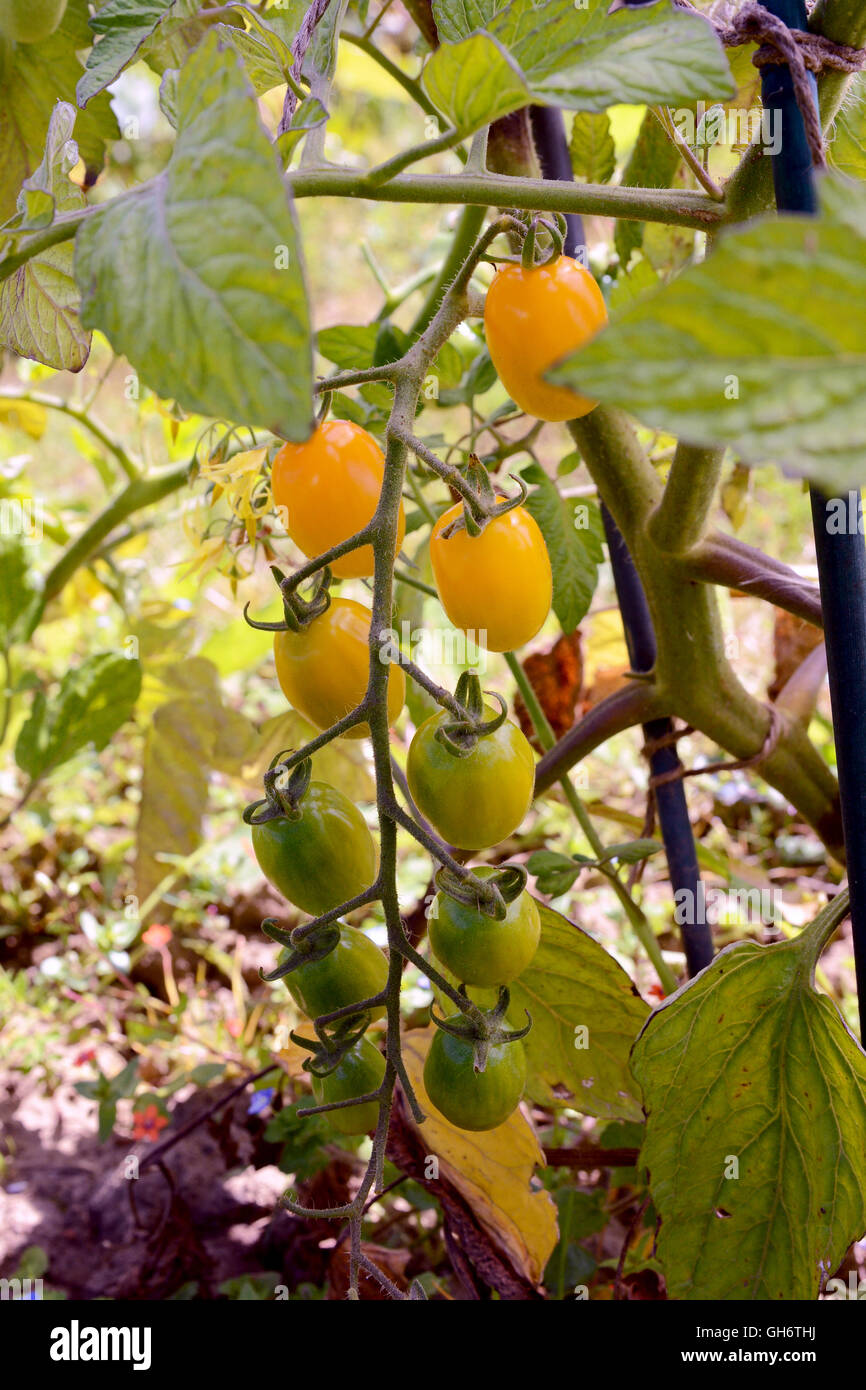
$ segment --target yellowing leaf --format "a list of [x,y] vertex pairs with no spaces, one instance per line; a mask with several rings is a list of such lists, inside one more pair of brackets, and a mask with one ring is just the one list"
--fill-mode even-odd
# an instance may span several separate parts
[[602,669],[628,670],[630,664],[624,636],[620,612],[616,610],[593,615],[588,637],[584,642],[584,679],[587,687],[592,685],[596,672]]
[[519,1110],[497,1129],[476,1133],[460,1130],[448,1123],[429,1102],[422,1081],[423,1066],[433,1035],[433,1029],[407,1032],[403,1040],[403,1060],[419,1102],[427,1117],[419,1131],[431,1155],[439,1160],[440,1174],[457,1188],[492,1241],[504,1249],[515,1268],[529,1281],[538,1285],[558,1236],[555,1204],[547,1191],[531,1191],[530,1182],[535,1167],[545,1159],[531,1126]]
[[35,440],[41,439],[46,428],[47,414],[45,407],[26,401],[0,398],[0,424],[20,430]]
[[574,1098],[569,1104],[580,1112],[606,1118],[641,1120],[644,1116],[629,1061],[630,1050],[650,1010],[626,973],[601,944],[562,915],[539,903],[542,931],[539,948],[531,964],[512,985],[509,1021],[515,1026],[524,1024],[526,1009],[534,1022],[525,1042],[529,1065],[528,1092],[542,1102],[552,1102],[554,1086],[567,1086]]

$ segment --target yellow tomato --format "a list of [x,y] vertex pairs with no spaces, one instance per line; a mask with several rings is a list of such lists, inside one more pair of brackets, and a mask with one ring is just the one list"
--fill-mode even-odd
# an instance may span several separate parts
[[[274,651],[277,675],[282,689],[290,703],[302,716],[321,729],[326,729],[354,709],[363,700],[368,684],[370,653],[369,648],[370,610],[355,601],[338,597],[333,599],[326,611],[300,632],[284,631],[275,634]],[[389,723],[397,719],[405,699],[405,674],[398,666],[390,665],[387,698]],[[365,722],[351,730],[347,736],[356,738],[369,736],[369,727]]]
[[478,537],[472,537],[464,527],[445,540],[441,532],[462,513],[462,502],[447,511],[438,520],[431,535],[430,552],[439,597],[452,624],[471,634],[476,644],[496,652],[518,649],[538,633],[548,615],[552,597],[552,577],[550,561],[542,533],[529,512],[519,506],[491,519]]
[[[360,426],[345,420],[330,420],[319,424],[310,439],[301,444],[286,443],[276,455],[272,467],[272,492],[276,506],[285,508],[288,534],[305,556],[312,559],[360,531],[371,519],[378,503],[384,475],[384,455],[374,438]],[[330,566],[336,578],[366,577],[374,573],[373,549],[368,544],[337,559]],[[401,502],[396,551],[400,550],[405,532],[405,517]]]
[[544,421],[559,421],[582,417],[592,410],[597,403],[567,388],[549,384],[542,378],[556,362],[583,346],[606,324],[608,315],[602,293],[590,272],[568,256],[561,256],[550,264],[527,269],[518,264],[507,264],[498,271],[488,291],[485,306],[485,330],[489,353],[502,383],[515,403],[526,413]]

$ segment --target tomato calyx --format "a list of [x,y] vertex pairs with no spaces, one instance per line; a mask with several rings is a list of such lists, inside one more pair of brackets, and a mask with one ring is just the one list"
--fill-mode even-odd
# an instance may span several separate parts
[[273,758],[263,779],[265,796],[245,807],[242,816],[244,823],[251,825],[260,825],[275,819],[284,818],[293,821],[299,820],[302,814],[302,803],[310,784],[312,773],[312,759],[307,757],[288,772],[282,760],[292,755],[293,750],[289,749],[280,752]]
[[478,537],[490,521],[523,504],[528,496],[528,488],[524,480],[518,476],[508,475],[518,488],[518,495],[510,497],[495,489],[488,470],[477,455],[472,452],[467,463],[461,470],[468,488],[469,495],[463,494],[463,512],[441,531],[442,540],[447,540],[464,528],[471,537]]
[[261,929],[263,934],[287,949],[289,953],[271,972],[260,972],[262,980],[268,983],[275,983],[302,966],[322,960],[334,950],[340,941],[340,924],[336,921],[329,922],[302,936],[281,928],[275,918],[270,917],[262,920]]
[[[567,224],[564,214],[556,211],[553,222],[542,216],[532,217],[524,238],[521,254],[521,263],[524,269],[529,270],[553,263],[563,254],[564,243],[567,232]],[[543,229],[547,232],[551,245],[539,254],[537,238],[539,229]]]
[[244,606],[243,617],[247,624],[256,630],[279,632],[291,631],[297,633],[305,629],[330,606],[330,587],[333,577],[330,567],[325,565],[315,573],[311,595],[305,599],[298,592],[298,586],[305,576],[301,573],[286,577],[276,565],[269,567],[280,590],[283,602],[284,616],[281,621],[273,622],[254,620],[249,615],[249,602]]
[[527,1025],[520,1029],[512,1029],[505,1026],[503,1022],[510,1004],[510,994],[507,987],[501,985],[497,1003],[492,1010],[483,1010],[469,999],[465,984],[458,991],[468,1005],[461,1013],[459,1019],[447,1019],[437,1016],[434,1006],[430,1007],[431,1020],[437,1028],[456,1038],[471,1043],[473,1050],[473,1068],[476,1073],[484,1073],[492,1047],[518,1042],[524,1038],[533,1026],[531,1016],[526,1009]]
[[446,867],[440,868],[434,876],[437,889],[464,905],[480,911],[485,915],[500,921],[505,919],[508,905],[519,897],[526,887],[528,876],[526,869],[518,865],[509,865],[493,872],[489,878],[483,880],[472,874],[462,880]]
[[479,740],[492,734],[501,727],[507,716],[507,707],[503,698],[495,691],[483,692],[499,704],[499,712],[490,719],[484,719],[485,707],[479,679],[475,672],[462,672],[455,690],[455,701],[461,710],[461,714],[446,721],[437,728],[434,737],[455,757],[466,757],[475,749]]
[[326,1029],[317,1030],[321,1035],[314,1041],[292,1030],[289,1035],[293,1042],[311,1054],[305,1063],[305,1069],[312,1075],[319,1077],[327,1076],[336,1069],[344,1058],[364,1036],[370,1021],[368,1014],[356,1014],[338,1021]]

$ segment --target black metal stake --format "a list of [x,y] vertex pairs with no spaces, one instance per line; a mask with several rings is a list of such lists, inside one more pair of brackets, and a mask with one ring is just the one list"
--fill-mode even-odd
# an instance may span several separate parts
[[[652,670],[656,657],[656,641],[644,590],[630,554],[613,516],[604,506],[602,511],[615,585],[632,669],[639,672]],[[655,791],[658,819],[667,859],[672,892],[689,894],[685,901],[695,907],[691,916],[702,917],[699,868],[683,780],[676,780],[658,786]],[[533,134],[544,177],[571,182],[573,176],[562,114],[558,108],[532,107],[531,112]],[[689,978],[711,963],[714,953],[711,929],[705,920],[679,924]],[[658,776],[681,768],[675,745],[652,750],[649,760],[651,776]],[[582,219],[570,215],[564,246],[566,254],[573,255],[585,244]],[[671,719],[656,719],[643,726],[644,736],[650,744],[674,732]]]
[[[852,931],[862,1040],[866,1041],[866,560],[860,492],[852,490],[846,498],[830,498],[814,485],[810,494],[823,614],[829,683],[837,759],[841,810],[850,890]],[[762,67],[762,101],[781,123],[781,148],[771,159],[778,211],[813,214],[818,207],[811,155],[789,68],[781,64]],[[809,30],[805,0],[764,0],[765,7],[793,29]],[[836,518],[847,519],[838,530]]]

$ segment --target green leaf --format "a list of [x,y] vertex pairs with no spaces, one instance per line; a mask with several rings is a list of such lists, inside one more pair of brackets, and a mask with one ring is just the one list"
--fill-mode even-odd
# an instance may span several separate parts
[[615,859],[624,864],[633,864],[643,861],[660,852],[663,848],[662,844],[651,839],[639,839],[607,846],[600,862],[607,863]]
[[35,779],[54,769],[92,743],[98,751],[104,748],[114,734],[130,716],[141,687],[141,668],[139,663],[114,653],[100,653],[87,658],[63,677],[58,692],[49,703],[43,691],[36,692],[30,716],[19,733],[15,751],[16,763],[27,775]]
[[[83,68],[77,54],[91,45],[92,37],[88,23],[88,0],[70,0],[56,33],[38,44],[0,45],[0,223],[14,214],[18,193],[24,180],[37,168],[43,156],[50,120],[57,100],[74,103],[76,85]],[[119,131],[106,94],[101,94],[77,121],[77,141],[80,155],[86,167],[86,185],[91,186],[102,167],[106,142],[116,139]]]
[[177,400],[187,410],[268,428],[290,439],[305,440],[312,430],[312,371],[308,309],[294,216],[273,149],[259,121],[256,106],[234,54],[220,51],[215,35],[209,35],[185,65],[177,84],[178,135],[167,169],[147,184],[117,198],[78,231],[75,271],[82,294],[82,322],[105,333],[118,353],[127,356],[158,395]]
[[681,1300],[815,1300],[823,1277],[837,1268],[849,1245],[866,1230],[866,1169],[863,1158],[866,1129],[866,1056],[846,1027],[832,1001],[813,989],[814,965],[826,935],[821,916],[794,941],[762,946],[749,941],[728,947],[688,985],[669,998],[648,1021],[634,1049],[632,1066],[643,1089],[648,1120],[642,1159],[649,1173],[652,1199],[662,1221],[657,1246],[670,1298]]
[[836,117],[833,136],[828,152],[831,164],[844,175],[861,180],[866,180],[866,73],[859,73],[854,76],[847,91],[843,104]]
[[539,903],[542,931],[539,948],[532,963],[511,986],[510,1020],[525,1020],[524,1009],[530,1012],[534,1025],[524,1041],[529,1065],[529,1093],[542,1103],[554,1103],[553,1086],[565,1086],[575,1098],[568,1103],[583,1113],[608,1118],[641,1119],[642,1112],[629,1064],[629,1050],[649,1010],[625,972],[598,942],[558,913]]
[[[73,246],[71,241],[54,246],[28,261],[0,285],[0,344],[21,355],[59,370],[79,371],[89,356],[90,334],[84,331],[79,318],[79,295],[73,276]],[[78,162],[78,149],[72,137],[77,113],[68,103],[58,102],[51,117],[44,157],[38,168],[24,184],[18,201],[19,211],[31,223],[36,205],[44,210],[39,220],[48,225],[56,214],[83,208],[86,202],[80,189],[68,179],[69,170]]]
[[437,0],[433,8],[442,42],[425,67],[423,81],[431,100],[460,129],[467,132],[531,100],[596,113],[617,102],[669,104],[728,96],[733,90],[730,68],[714,31],[702,17],[664,7],[609,16],[603,0],[578,8],[572,0],[545,0],[531,4],[516,0],[507,6],[458,0]]
[[[682,159],[676,147],[653,112],[649,109],[644,116],[633,148],[627,161],[620,181],[621,186],[659,189],[671,187]],[[617,219],[614,230],[614,244],[622,266],[627,267],[633,250],[641,248],[646,224],[626,219]]]
[[78,83],[76,95],[78,103],[83,108],[99,92],[109,85],[136,56],[144,43],[175,7],[175,0],[109,0],[90,18],[90,26],[98,38],[87,57],[84,74]]
[[616,155],[609,117],[606,111],[597,113],[587,112],[577,112],[573,122],[570,143],[571,162],[574,173],[593,183],[608,183],[616,168]]
[[104,1143],[111,1137],[116,1119],[116,1102],[112,1100],[101,1101],[98,1107],[98,1133],[99,1141]]
[[526,82],[510,54],[488,34],[477,34],[455,43],[444,43],[430,56],[423,73],[423,86],[429,98],[452,126],[467,134],[482,126],[519,108],[530,100],[530,92]]
[[110,1080],[108,1090],[109,1097],[114,1100],[130,1097],[136,1089],[139,1058],[134,1057],[117,1073]]
[[317,336],[317,348],[320,353],[342,370],[359,370],[372,366],[380,324],[373,323],[365,325],[337,325],[321,330]]
[[553,575],[553,608],[564,633],[572,633],[587,612],[598,581],[598,568],[603,559],[602,530],[599,510],[595,503],[561,498],[555,483],[538,464],[533,464],[521,471],[524,480],[535,485],[524,504],[542,531],[550,557]]
[[866,391],[866,189],[862,186],[825,178],[822,189],[822,216],[764,219],[722,239],[705,263],[686,270],[668,285],[628,306],[593,342],[550,374],[550,379],[635,413],[644,423],[679,435],[698,445],[729,444],[747,465],[776,460],[788,470],[840,491],[863,481],[863,401]]
[[527,862],[527,870],[535,877],[538,891],[544,895],[557,896],[568,891],[585,865],[572,858],[553,851],[544,850],[532,853]]
[[38,594],[29,560],[29,549],[22,536],[0,535],[0,650],[5,650],[15,642],[26,640],[32,632],[31,619],[38,601]]
[[608,307],[612,316],[649,292],[659,288],[659,277],[646,257],[640,256],[633,260],[627,271],[620,270],[608,300]]

